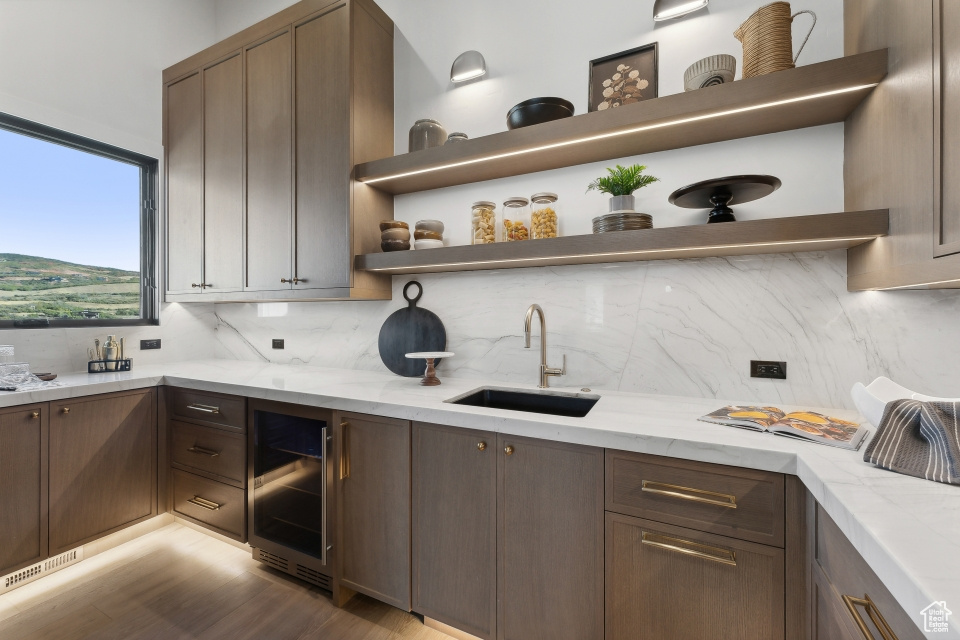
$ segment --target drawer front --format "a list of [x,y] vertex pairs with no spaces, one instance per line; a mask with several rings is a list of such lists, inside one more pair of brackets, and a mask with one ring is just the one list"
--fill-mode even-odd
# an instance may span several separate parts
[[876,639],[884,637],[876,625],[876,618],[882,618],[899,640],[921,639],[925,637],[920,631],[918,625],[922,620],[916,611],[916,620],[904,611],[852,544],[818,504],[816,510],[815,571],[819,568],[839,595],[843,604],[843,613],[854,626],[861,627],[861,622]]
[[784,547],[784,478],[781,474],[625,452],[606,450],[606,510],[760,543]]
[[168,397],[168,409],[171,417],[175,419],[235,430],[245,433],[246,415],[246,403],[245,398],[176,388],[171,388]]
[[674,638],[688,640],[736,639],[741,640],[782,640],[784,636],[784,550],[776,548],[607,512],[606,517],[605,640],[635,640],[639,638]]
[[246,438],[243,434],[176,421],[171,423],[172,437],[172,445],[171,458],[173,463],[215,475],[236,486],[244,487],[246,478]]
[[174,498],[174,511],[178,514],[207,525],[223,534],[245,542],[245,494],[244,490],[179,470],[173,470]]

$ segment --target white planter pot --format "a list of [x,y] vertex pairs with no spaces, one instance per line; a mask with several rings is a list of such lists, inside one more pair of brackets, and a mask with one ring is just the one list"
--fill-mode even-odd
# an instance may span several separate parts
[[609,213],[625,211],[635,211],[635,195],[623,195],[621,196],[611,196],[609,203]]

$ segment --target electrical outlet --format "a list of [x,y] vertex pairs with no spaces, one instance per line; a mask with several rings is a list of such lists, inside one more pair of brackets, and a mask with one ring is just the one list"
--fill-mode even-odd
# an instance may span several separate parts
[[284,349],[284,339],[272,339],[272,348],[275,349]]
[[759,378],[782,379],[787,379],[787,363],[784,361],[763,361],[751,360],[750,373],[751,377]]
[[144,340],[140,340],[140,350],[150,350],[161,349],[161,339],[148,339]]

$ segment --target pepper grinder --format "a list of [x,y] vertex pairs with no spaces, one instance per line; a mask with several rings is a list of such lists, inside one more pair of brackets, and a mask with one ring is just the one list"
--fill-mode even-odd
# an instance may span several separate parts
[[116,370],[118,357],[119,347],[115,335],[108,335],[103,350],[103,356],[106,361],[106,370],[111,371]]

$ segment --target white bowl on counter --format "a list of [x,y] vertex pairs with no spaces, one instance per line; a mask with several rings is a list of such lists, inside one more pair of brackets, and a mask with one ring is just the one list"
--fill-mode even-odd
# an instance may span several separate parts
[[886,406],[889,402],[900,399],[912,399],[922,401],[947,402],[959,402],[960,398],[947,398],[930,396],[912,391],[885,377],[880,376],[866,386],[859,382],[853,386],[851,393],[855,406],[873,427],[878,427],[882,418]]

